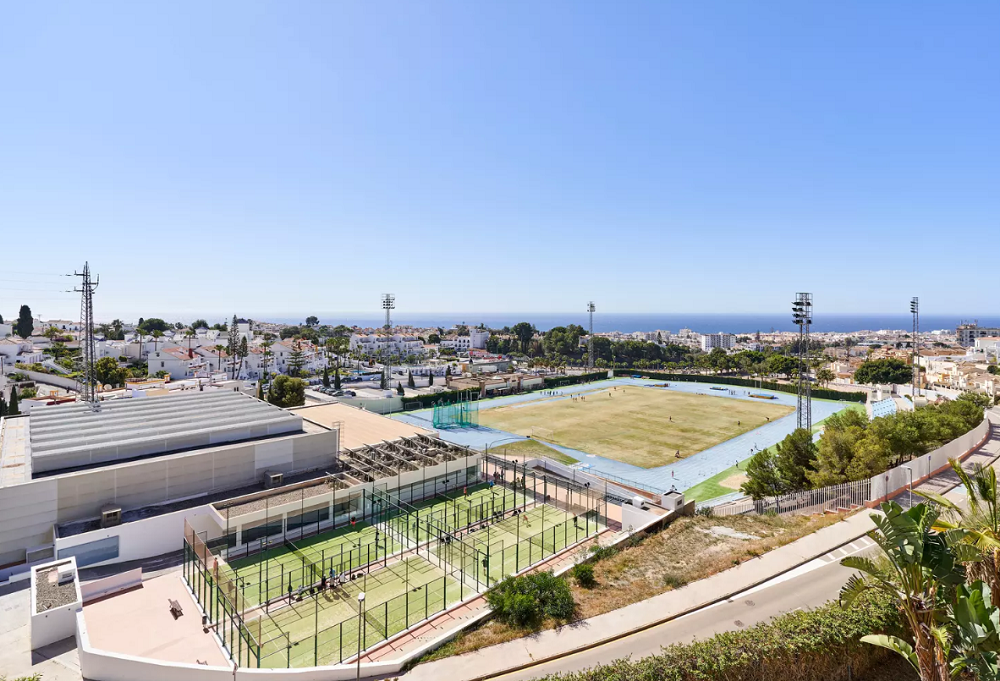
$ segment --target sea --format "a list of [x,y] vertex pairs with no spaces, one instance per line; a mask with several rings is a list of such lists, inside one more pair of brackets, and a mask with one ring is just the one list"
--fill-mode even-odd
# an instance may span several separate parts
[[[747,333],[797,330],[789,313],[661,313],[627,314],[597,312],[594,316],[594,331],[598,333],[616,331],[624,333],[666,331],[676,333],[681,329],[689,329],[698,333]],[[541,331],[573,323],[587,328],[589,322],[587,312],[539,313],[412,313],[401,312],[392,316],[392,323],[422,328],[442,327],[446,329],[458,324],[473,326],[483,324],[490,328],[511,327],[520,322],[528,322]],[[815,316],[811,329],[816,332],[853,332],[865,330],[907,330],[912,328],[912,317],[908,314],[820,314]],[[1000,316],[928,315],[920,316],[920,331],[949,330],[953,332],[959,323],[977,321],[980,326],[1000,327]],[[321,324],[338,325],[380,326],[384,321],[384,316],[368,313],[337,313],[315,313]],[[305,318],[262,314],[251,318],[279,323],[302,324]]]

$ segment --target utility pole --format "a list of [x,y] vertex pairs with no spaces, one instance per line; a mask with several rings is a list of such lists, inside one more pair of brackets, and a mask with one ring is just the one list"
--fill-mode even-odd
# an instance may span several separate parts
[[913,397],[920,395],[919,378],[919,351],[918,347],[919,343],[919,297],[912,297],[910,304],[910,308],[913,320],[912,343],[912,368],[913,376],[912,380],[913,390]]
[[592,369],[594,366],[594,339],[593,316],[596,309],[593,301],[588,302],[589,322],[588,351],[588,367]]
[[92,280],[89,268],[89,262],[85,262],[83,272],[74,272],[75,276],[81,277],[81,285],[73,291],[81,294],[81,322],[84,334],[81,345],[81,356],[82,368],[80,386],[80,400],[89,403],[94,411],[99,410],[99,404],[96,385],[95,366],[95,360],[96,352],[94,334],[93,311],[93,294],[99,284],[99,275],[96,281]]

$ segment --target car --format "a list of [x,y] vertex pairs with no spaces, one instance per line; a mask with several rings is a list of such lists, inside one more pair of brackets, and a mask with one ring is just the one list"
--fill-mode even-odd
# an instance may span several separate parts
[[345,396],[354,397],[356,396],[356,392],[352,390],[345,390],[347,391],[343,391]]
[[344,396],[345,392],[342,390],[338,390],[327,393],[334,397],[337,397]]

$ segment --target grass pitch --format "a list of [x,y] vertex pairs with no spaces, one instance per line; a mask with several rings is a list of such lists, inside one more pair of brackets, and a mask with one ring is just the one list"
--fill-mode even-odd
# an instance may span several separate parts
[[526,436],[532,435],[546,441],[645,468],[661,466],[677,460],[675,453],[679,450],[682,459],[751,430],[794,411],[790,406],[629,386],[625,388],[595,391],[575,400],[568,398],[488,409],[480,412],[480,424]]

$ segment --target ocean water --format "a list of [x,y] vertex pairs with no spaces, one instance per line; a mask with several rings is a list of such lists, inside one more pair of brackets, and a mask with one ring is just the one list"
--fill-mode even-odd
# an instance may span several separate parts
[[[680,313],[620,314],[599,312],[594,314],[594,331],[599,332],[621,331],[626,332],[666,330],[676,333],[683,327],[699,333],[745,333],[796,330],[789,313],[728,314],[724,313]],[[524,321],[533,324],[541,331],[572,323],[588,327],[588,313],[470,313],[400,313],[393,316],[394,323],[419,327],[450,327],[456,324],[478,325],[482,323],[491,328],[500,328]],[[909,314],[820,314],[815,317],[811,330],[819,332],[846,332],[887,329],[912,329],[912,320]],[[316,313],[322,324],[373,326],[381,325],[385,317],[368,313]],[[959,323],[973,320],[971,315],[928,315],[920,317],[920,329],[926,332],[942,329],[954,330]],[[261,315],[252,318],[281,323],[302,324],[303,318]],[[979,326],[1000,326],[1000,316],[978,316]]]

